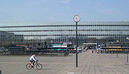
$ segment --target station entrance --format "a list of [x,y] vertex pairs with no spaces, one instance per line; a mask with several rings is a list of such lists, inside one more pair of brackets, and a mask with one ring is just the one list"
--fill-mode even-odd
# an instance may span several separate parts
[[[19,46],[23,47],[25,50],[26,51],[30,50],[35,52],[35,51],[39,50],[46,53],[48,49],[49,50],[53,49],[58,50],[54,48],[51,48],[51,44],[55,43],[59,44],[60,43],[67,45],[64,49],[64,47],[58,48],[58,49],[73,50],[75,49],[76,43],[76,25],[72,24],[68,24],[66,25],[62,24],[56,25],[52,24],[48,25],[42,24],[36,25],[32,25],[24,24],[22,25],[16,25],[0,26],[0,50],[3,51],[8,51],[11,49],[9,48],[15,47],[17,48]],[[84,43],[87,47],[88,45],[88,49],[97,49],[98,47],[103,49],[107,49],[111,48],[115,50],[116,46],[123,49],[126,48],[128,51],[129,45],[129,22],[89,22],[91,23],[79,24],[77,25],[78,29],[78,41],[79,47],[85,48],[83,46]],[[62,50],[61,52],[66,52]],[[17,50],[16,48],[15,50]],[[58,52],[57,50],[56,52]]]

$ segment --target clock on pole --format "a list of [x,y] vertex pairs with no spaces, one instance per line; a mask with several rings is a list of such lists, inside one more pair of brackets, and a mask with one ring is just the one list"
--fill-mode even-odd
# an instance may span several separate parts
[[78,22],[80,21],[80,17],[77,15],[76,14],[73,18],[73,19],[76,24],[76,67],[78,67],[78,49],[77,51],[78,45]]
[[75,22],[79,22],[80,21],[80,17],[77,15],[76,14],[73,18],[73,19]]

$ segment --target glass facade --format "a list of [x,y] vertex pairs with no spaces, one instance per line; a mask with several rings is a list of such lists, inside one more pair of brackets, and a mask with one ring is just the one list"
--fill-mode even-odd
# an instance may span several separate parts
[[[46,41],[47,42],[72,42],[74,45],[76,41],[75,37],[76,35],[76,28],[75,24],[71,24],[65,25],[60,24],[58,25],[34,25],[16,26],[0,26],[0,30],[4,32],[0,32],[1,37],[3,36],[2,33],[6,32],[8,36],[8,34],[13,34],[17,37],[14,38],[20,39],[18,38],[22,39],[23,43],[26,43],[31,42],[29,43],[36,42],[41,43]],[[106,46],[111,44],[112,42],[127,43],[129,42],[129,39],[127,39],[129,36],[129,22],[86,22],[88,23],[80,24],[79,22],[78,27],[78,33],[79,45],[83,44],[84,43],[96,43],[100,45]],[[19,40],[15,40],[16,43],[20,42]],[[9,36],[10,38],[10,35]]]

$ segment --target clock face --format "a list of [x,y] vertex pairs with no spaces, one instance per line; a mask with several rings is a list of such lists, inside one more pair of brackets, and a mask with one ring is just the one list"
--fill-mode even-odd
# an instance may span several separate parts
[[79,22],[80,21],[80,17],[77,15],[75,15],[73,19],[75,22]]

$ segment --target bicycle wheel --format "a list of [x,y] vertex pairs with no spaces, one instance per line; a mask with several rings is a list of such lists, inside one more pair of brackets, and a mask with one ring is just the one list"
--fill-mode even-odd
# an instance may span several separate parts
[[28,70],[32,69],[32,67],[30,63],[29,62],[26,66],[26,67]]
[[40,70],[42,69],[42,64],[38,63],[36,66],[37,69]]

